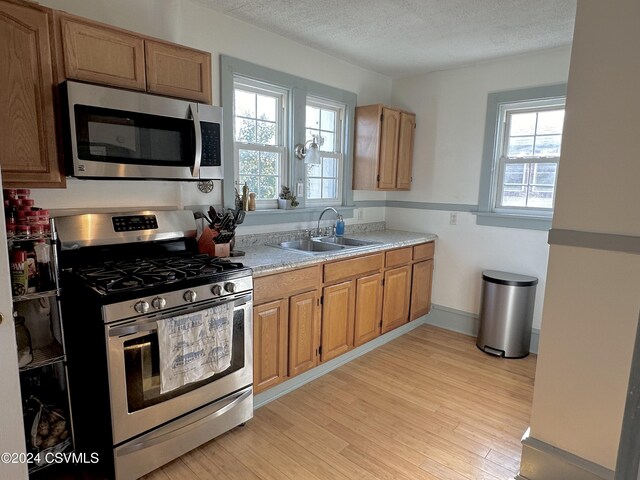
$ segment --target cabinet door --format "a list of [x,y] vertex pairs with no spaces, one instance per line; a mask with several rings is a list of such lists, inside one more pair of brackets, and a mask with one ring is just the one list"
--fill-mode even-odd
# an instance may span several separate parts
[[411,266],[407,266],[396,268],[385,272],[384,277],[383,310],[382,333],[385,333],[402,325],[408,322],[409,314],[411,290]]
[[382,306],[382,273],[371,275],[357,279],[356,284],[356,300],[355,315],[354,346],[359,346],[375,338],[380,335],[381,328]]
[[176,45],[146,40],[145,47],[147,90],[152,93],[187,99],[210,104],[212,100],[211,71],[211,53],[200,51]]
[[144,42],[142,38],[120,30],[114,29],[64,16],[60,17],[64,57],[65,73],[66,78],[144,91],[146,87],[144,65]]
[[412,176],[413,150],[415,126],[415,115],[404,112],[400,114],[400,125],[398,150],[397,171],[397,176],[396,189],[411,189]]
[[288,301],[284,299],[253,307],[254,325],[254,392],[258,393],[283,381],[286,377],[288,329]]
[[382,108],[383,116],[381,129],[380,152],[378,172],[379,179],[377,185],[379,189],[394,189],[396,186],[397,164],[398,142],[400,116],[400,112],[386,108]]
[[433,260],[427,260],[413,265],[412,279],[411,302],[410,320],[414,320],[430,312],[431,306],[432,277],[433,271]]
[[318,352],[320,341],[319,295],[315,290],[291,297],[289,301],[289,378],[315,367],[318,363]]
[[65,187],[65,179],[60,166],[56,141],[54,103],[53,93],[54,87],[49,21],[50,14],[43,9],[2,2],[0,7],[0,161],[5,187]]
[[324,362],[336,357],[348,351],[353,348],[354,322],[355,299],[354,284],[353,280],[323,288],[322,326],[321,362]]

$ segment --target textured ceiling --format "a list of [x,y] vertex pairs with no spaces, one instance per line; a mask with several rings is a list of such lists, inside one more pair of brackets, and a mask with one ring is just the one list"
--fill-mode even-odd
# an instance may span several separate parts
[[577,0],[194,0],[199,3],[220,12],[374,71],[393,77],[398,77],[472,64],[503,56],[519,54],[571,44]]

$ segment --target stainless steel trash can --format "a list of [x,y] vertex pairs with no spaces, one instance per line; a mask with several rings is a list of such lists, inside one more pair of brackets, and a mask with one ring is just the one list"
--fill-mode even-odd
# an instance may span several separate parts
[[479,331],[477,339],[477,347],[486,353],[507,358],[521,358],[527,356],[529,352],[536,287],[539,280],[535,277],[504,272],[487,270],[482,273],[482,294]]

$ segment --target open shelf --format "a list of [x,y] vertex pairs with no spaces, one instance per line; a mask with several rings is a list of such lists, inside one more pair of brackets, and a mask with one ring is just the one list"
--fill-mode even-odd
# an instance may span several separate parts
[[28,294],[13,297],[13,302],[19,302],[31,300],[41,298],[54,297],[60,295],[60,289],[51,290],[40,292],[26,293]]
[[55,340],[53,342],[41,348],[35,349],[32,351],[33,358],[32,362],[19,369],[21,372],[33,369],[38,368],[65,360],[65,357],[62,345]]

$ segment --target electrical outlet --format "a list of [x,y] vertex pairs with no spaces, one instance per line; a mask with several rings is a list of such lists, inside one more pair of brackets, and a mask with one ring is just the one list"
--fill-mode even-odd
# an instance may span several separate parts
[[304,193],[303,190],[303,184],[302,182],[298,182],[297,185],[297,191],[296,196],[298,197],[302,197]]
[[457,212],[451,212],[450,215],[450,225],[457,225],[458,221],[458,219]]

